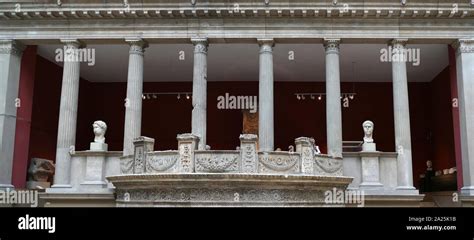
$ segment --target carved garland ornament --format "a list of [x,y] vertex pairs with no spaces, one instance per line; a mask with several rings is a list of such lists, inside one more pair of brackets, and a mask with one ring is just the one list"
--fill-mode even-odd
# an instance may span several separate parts
[[176,155],[154,155],[150,156],[150,154],[147,158],[147,162],[146,166],[147,172],[163,172],[169,169],[174,166],[178,159],[179,155],[175,154]]
[[197,164],[196,168],[201,171],[218,172],[233,171],[237,171],[238,167],[237,162],[238,156],[221,155],[217,154],[213,154],[212,156],[206,155],[208,156],[196,156],[196,164]]
[[297,164],[298,160],[298,156],[297,155],[291,156],[293,155],[284,156],[278,155],[280,156],[275,156],[263,155],[260,159],[260,163],[269,169],[275,171],[286,171],[290,170]]
[[342,161],[341,160],[323,159],[316,159],[315,163],[316,163],[318,167],[319,167],[324,171],[328,173],[334,173],[341,169],[342,165]]
[[132,158],[122,158],[120,161],[121,172],[124,174],[127,174],[132,173],[133,169],[133,162],[134,162]]

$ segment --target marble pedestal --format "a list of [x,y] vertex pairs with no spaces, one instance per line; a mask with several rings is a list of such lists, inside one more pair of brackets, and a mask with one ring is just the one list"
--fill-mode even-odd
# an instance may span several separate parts
[[51,185],[51,183],[49,182],[31,181],[27,181],[27,189],[45,189],[50,187]]
[[379,188],[383,187],[383,185],[380,181],[379,153],[376,149],[376,143],[364,143],[362,147],[363,151],[361,153],[360,151],[362,170],[362,182],[359,187],[363,190],[367,190]]
[[92,142],[90,144],[90,151],[107,151],[108,149],[108,144],[104,143],[100,143]]
[[[105,154],[101,154],[101,152],[95,152],[87,157],[86,161],[85,176],[84,181],[80,184],[80,188],[84,190],[99,190],[104,188],[107,189],[107,184],[105,180]],[[91,146],[92,148],[92,143]]]

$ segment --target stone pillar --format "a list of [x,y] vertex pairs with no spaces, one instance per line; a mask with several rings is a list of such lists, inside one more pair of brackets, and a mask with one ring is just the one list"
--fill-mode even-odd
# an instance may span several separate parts
[[17,100],[19,88],[19,83],[21,60],[22,53],[25,47],[20,43],[14,40],[0,40],[0,189],[13,188],[12,181],[13,154],[14,152],[15,133],[17,110]]
[[313,175],[314,173],[314,155],[315,153],[313,149],[313,145],[311,139],[312,138],[304,137],[300,137],[296,139],[295,138],[296,152],[301,154],[301,172],[306,175]]
[[194,38],[190,41],[192,41],[195,47],[194,50],[194,57],[193,80],[193,90],[192,99],[193,103],[192,118],[192,134],[198,136],[200,140],[198,147],[199,150],[206,150],[206,134],[207,124],[206,120],[207,112],[207,55],[208,43],[207,38]]
[[58,128],[57,146],[56,155],[56,167],[53,188],[60,188],[71,187],[70,183],[71,163],[71,155],[75,150],[77,115],[80,73],[80,63],[76,57],[81,46],[81,42],[75,39],[65,39],[60,41],[65,44],[63,72],[61,95]]
[[125,102],[125,109],[126,107],[125,116],[124,137],[123,150],[123,156],[132,155],[134,149],[133,140],[141,135],[142,100],[143,88],[143,72],[144,50],[148,45],[143,39],[127,39],[126,42],[130,44],[129,57],[128,77],[127,82],[127,94]]
[[154,144],[155,140],[152,138],[144,137],[143,136],[133,139],[134,149],[134,151],[133,156],[134,154],[133,163],[133,172],[134,174],[138,174],[145,173],[146,171],[147,154],[148,152],[152,152],[154,149]]
[[463,195],[474,196],[474,39],[462,39],[455,42],[454,46],[456,50],[457,79],[460,117],[461,139],[462,164],[463,178],[463,182],[464,186],[460,189]]
[[187,134],[181,134],[177,136],[178,144],[179,157],[178,162],[178,171],[176,172],[183,173],[190,173],[194,172],[194,154],[195,150],[197,150],[199,142],[199,137],[189,133]]
[[327,142],[328,155],[335,157],[342,158],[342,118],[341,103],[340,96],[341,96],[340,85],[339,50],[340,39],[325,39],[324,44],[326,55],[326,108]]
[[413,184],[412,161],[411,141],[410,120],[409,107],[408,88],[406,64],[406,52],[405,45],[408,41],[405,39],[394,39],[389,44],[392,49],[392,70],[393,92],[394,120],[396,150],[398,154],[397,157],[397,173],[398,185],[397,190],[414,190]]
[[253,134],[241,134],[239,138],[240,138],[240,146],[242,166],[241,165],[242,173],[257,173],[258,169],[258,162],[257,143],[258,139],[257,135]]
[[260,151],[274,151],[274,110],[273,81],[273,56],[272,49],[274,45],[273,39],[259,39],[258,41],[260,46],[259,59],[259,100],[258,98],[259,107],[258,111],[259,115],[259,145]]

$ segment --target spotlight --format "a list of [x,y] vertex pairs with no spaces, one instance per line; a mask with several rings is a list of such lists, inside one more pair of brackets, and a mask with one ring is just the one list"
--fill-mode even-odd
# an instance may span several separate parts
[[300,100],[301,99],[300,95],[297,94],[297,99]]
[[180,99],[180,94],[178,94],[177,97],[177,99]]
[[314,100],[315,98],[315,96],[314,95],[310,95],[311,99]]
[[305,96],[303,95],[301,95],[302,99],[305,100]]
[[156,94],[153,94],[153,98],[156,99],[157,98]]
[[318,100],[321,100],[322,98],[322,96],[320,94],[318,97]]
[[142,99],[146,99],[145,95],[143,93],[142,95]]
[[186,99],[190,99],[190,97],[187,93],[186,95]]

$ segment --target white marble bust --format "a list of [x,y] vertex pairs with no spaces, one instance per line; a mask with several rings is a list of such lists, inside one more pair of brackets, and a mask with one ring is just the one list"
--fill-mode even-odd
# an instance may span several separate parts
[[105,143],[105,136],[104,138],[107,128],[107,126],[105,122],[98,120],[100,121],[95,121],[92,126],[93,126],[93,131],[95,136],[94,141],[96,143]]
[[374,141],[372,136],[373,134],[374,127],[374,123],[372,121],[368,120],[362,124],[364,132],[364,139],[363,137],[364,143],[373,143]]

